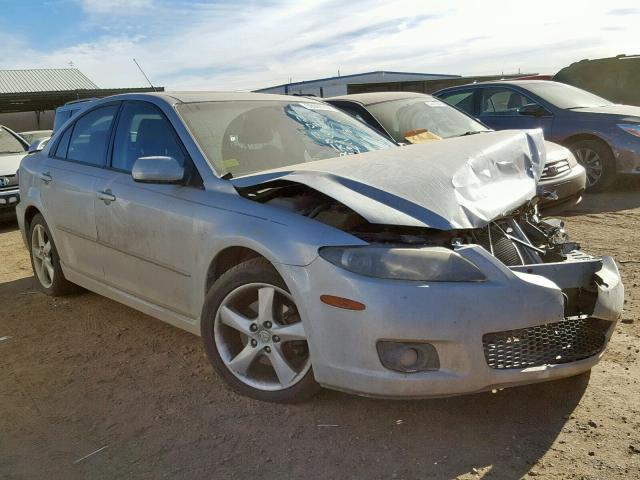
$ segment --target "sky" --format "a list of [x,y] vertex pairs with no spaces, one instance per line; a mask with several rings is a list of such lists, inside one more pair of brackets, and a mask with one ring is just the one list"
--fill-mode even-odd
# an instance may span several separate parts
[[295,81],[381,70],[468,75],[482,75],[516,73],[553,73],[577,60],[640,53],[640,3],[636,0],[582,1],[564,0],[510,1],[436,0],[267,0],[263,1],[139,0],[0,0],[0,69],[77,67],[101,88],[147,86],[146,81],[131,58],[135,58],[155,85],[165,86],[169,90],[250,90]]

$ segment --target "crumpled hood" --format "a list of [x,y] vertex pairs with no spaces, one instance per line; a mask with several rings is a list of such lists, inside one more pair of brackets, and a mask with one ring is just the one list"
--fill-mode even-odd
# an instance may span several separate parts
[[0,176],[15,175],[19,168],[21,160],[25,157],[26,153],[21,153],[17,154],[0,154]]
[[331,197],[347,206],[372,223],[403,226],[429,227],[442,230],[479,228],[521,206],[536,195],[536,187],[546,159],[546,151],[541,129],[526,131],[499,131],[371,152],[345,157],[339,157],[299,164],[236,178],[231,181],[236,188],[251,187],[277,180],[285,180],[306,185]]

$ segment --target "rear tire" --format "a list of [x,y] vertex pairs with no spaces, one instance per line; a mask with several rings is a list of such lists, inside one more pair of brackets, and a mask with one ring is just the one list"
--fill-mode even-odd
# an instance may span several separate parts
[[205,299],[201,319],[201,333],[205,349],[211,364],[228,385],[239,394],[259,400],[282,403],[297,403],[308,399],[319,391],[320,386],[316,383],[311,365],[306,335],[295,303],[285,283],[272,265],[263,258],[252,258],[226,271],[211,287]]
[[610,148],[603,141],[592,139],[578,141],[572,144],[569,147],[579,163],[585,168],[587,176],[587,182],[586,191],[594,193],[601,192],[607,189],[616,179],[616,168],[614,156]]
[[36,214],[33,218],[29,226],[29,244],[32,268],[36,279],[42,291],[46,294],[52,296],[61,296],[79,291],[79,287],[67,280],[64,276],[60,263],[60,258],[46,221],[41,214]]

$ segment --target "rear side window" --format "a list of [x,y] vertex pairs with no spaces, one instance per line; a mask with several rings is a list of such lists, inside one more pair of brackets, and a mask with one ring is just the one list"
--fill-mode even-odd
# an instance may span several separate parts
[[445,102],[462,110],[469,114],[473,115],[473,104],[474,90],[467,90],[465,91],[458,91],[442,95],[441,99],[445,101]]
[[118,107],[114,105],[101,107],[91,111],[77,120],[73,129],[70,139],[66,159],[98,166],[104,165],[110,130],[113,119]]
[[184,167],[185,157],[171,125],[158,108],[147,102],[126,102],[118,119],[111,164],[112,168],[128,172],[132,170],[133,165],[138,158],[152,156],[167,156],[175,158]]

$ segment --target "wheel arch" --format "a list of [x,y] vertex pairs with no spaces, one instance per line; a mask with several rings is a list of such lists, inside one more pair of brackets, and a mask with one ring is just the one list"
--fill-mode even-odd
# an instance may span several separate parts
[[594,133],[585,132],[581,133],[574,134],[562,140],[561,144],[568,148],[572,145],[580,141],[591,140],[600,142],[604,145],[611,151],[612,155],[614,154],[613,148],[609,142],[604,138]]
[[236,245],[234,246],[228,246],[219,251],[213,258],[209,264],[205,279],[204,291],[205,295],[218,278],[220,278],[226,272],[235,266],[243,262],[252,258],[263,258],[273,264],[267,257],[254,249],[244,246]]
[[31,223],[33,219],[37,214],[41,214],[41,211],[35,206],[31,205],[26,208],[24,216],[24,226],[25,232],[28,236],[28,234],[30,230]]

